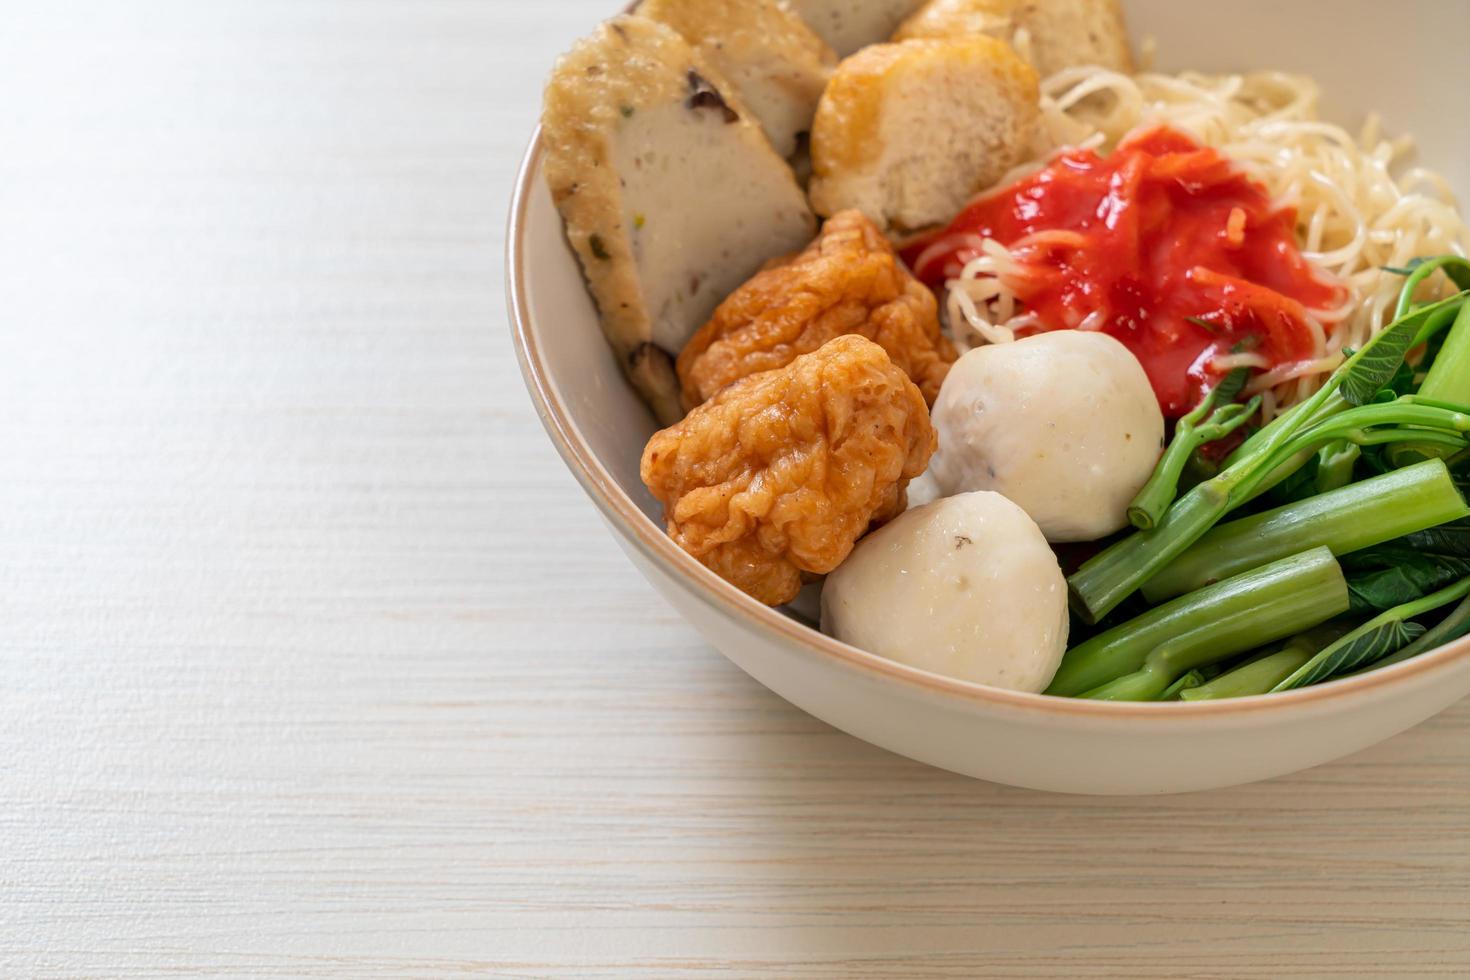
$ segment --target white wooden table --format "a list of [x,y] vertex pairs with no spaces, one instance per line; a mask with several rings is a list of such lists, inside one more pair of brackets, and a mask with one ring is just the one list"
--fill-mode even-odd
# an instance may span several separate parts
[[1347,762],[1268,784],[1190,797],[1120,801],[1049,797],[951,777],[865,746],[796,712],[721,660],[632,572],[543,437],[518,379],[503,314],[500,243],[507,192],[551,59],[616,0],[96,0],[10,0],[0,28],[0,976],[430,976],[1133,977],[1466,976],[1470,959],[1470,704]]

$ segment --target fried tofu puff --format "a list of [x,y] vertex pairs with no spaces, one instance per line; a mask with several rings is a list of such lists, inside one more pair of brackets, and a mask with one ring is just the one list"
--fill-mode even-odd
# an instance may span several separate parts
[[844,211],[832,217],[804,252],[771,264],[726,299],[680,354],[676,365],[686,409],[698,405],[725,386],[750,374],[776,369],[842,335],[855,333],[875,342],[917,384],[927,403],[932,404],[957,353],[940,331],[935,296],[909,272],[878,228],[858,211]]
[[1008,42],[1045,77],[1072,66],[1093,65],[1129,74],[1135,71],[1123,13],[1119,0],[930,0],[898,28],[894,41],[985,34]]
[[904,511],[906,484],[924,471],[938,443],[922,394],[879,346],[860,336],[844,335],[776,370],[752,375],[726,387],[678,423],[652,436],[641,459],[641,478],[664,507],[668,533],[678,545],[723,578],[763,603],[780,606],[798,594],[804,574],[822,575],[835,570],[870,526]]

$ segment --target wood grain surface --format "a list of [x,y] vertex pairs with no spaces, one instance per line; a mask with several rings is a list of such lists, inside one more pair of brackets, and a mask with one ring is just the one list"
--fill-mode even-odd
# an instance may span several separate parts
[[539,430],[516,370],[503,311],[500,244],[508,190],[552,58],[617,0],[138,0],[132,3],[11,0],[0,29],[0,975],[7,977],[267,976],[1288,977],[1467,976],[1470,956],[1470,704],[1342,764],[1243,789],[1167,799],[1081,800],[1011,790],[933,771],[854,741],[795,711],[720,659],[631,570]]

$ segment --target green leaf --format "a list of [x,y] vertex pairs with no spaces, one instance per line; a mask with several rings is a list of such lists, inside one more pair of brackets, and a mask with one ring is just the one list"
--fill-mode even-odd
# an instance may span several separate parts
[[1212,333],[1217,334],[1221,332],[1221,327],[1213,322],[1202,317],[1196,316],[1188,316],[1184,317],[1186,321],[1201,327]]
[[1360,406],[1369,404],[1380,390],[1393,379],[1415,341],[1421,325],[1436,312],[1459,304],[1465,295],[1461,293],[1438,302],[1417,308],[1394,320],[1352,357],[1342,369],[1341,394],[1351,405]]
[[1372,663],[1364,670],[1375,669],[1409,659],[1449,643],[1470,632],[1470,599],[1465,599],[1438,623],[1411,643],[1392,654]]
[[1402,395],[1414,393],[1417,389],[1414,369],[1405,362],[1401,362],[1395,372],[1375,396],[1375,400],[1384,402],[1391,401]]
[[[1429,539],[1422,537],[1427,531],[1340,557],[1347,580],[1352,611],[1360,613],[1387,610],[1425,596],[1470,574],[1470,555],[1429,548]],[[1443,534],[1444,541],[1458,548],[1462,539]]]
[[1345,399],[1353,405],[1359,406],[1369,404],[1378,392],[1393,378],[1401,365],[1418,331],[1419,321],[1413,313],[1393,322],[1374,338],[1356,355],[1344,374],[1341,391]]
[[1470,521],[1461,520],[1445,524],[1409,535],[1399,540],[1407,547],[1417,552],[1443,556],[1456,556],[1470,560]]
[[1249,368],[1241,367],[1231,371],[1221,380],[1212,393],[1212,397],[1215,405],[1222,406],[1235,401],[1249,380],[1250,372]]
[[1373,620],[1343,637],[1317,654],[1301,668],[1274,688],[1275,692],[1290,690],[1319,682],[1379,660],[1406,646],[1425,632],[1425,628],[1417,623],[1407,622],[1395,618],[1381,622]]

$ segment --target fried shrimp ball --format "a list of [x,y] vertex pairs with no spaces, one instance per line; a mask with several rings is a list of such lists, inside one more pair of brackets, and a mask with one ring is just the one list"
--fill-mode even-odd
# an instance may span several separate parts
[[915,385],[875,343],[846,334],[776,370],[749,376],[725,388],[675,425],[652,436],[641,460],[641,478],[664,507],[668,533],[680,546],[712,570],[761,602],[776,606],[791,601],[801,588],[803,573],[828,574],[840,564],[871,525],[904,511],[906,482],[923,472],[937,444],[924,399]]
[[728,297],[684,348],[676,363],[686,409],[698,405],[726,385],[748,375],[785,366],[798,356],[813,351],[838,335],[859,334],[881,346],[897,366],[907,372],[931,405],[957,352],[939,330],[936,301],[931,291],[911,275],[881,231],[858,211],[844,211],[832,217],[805,251],[771,264]]

